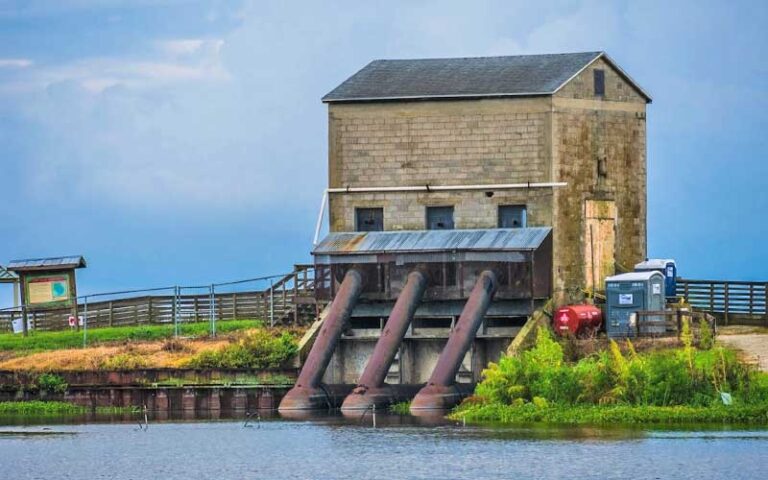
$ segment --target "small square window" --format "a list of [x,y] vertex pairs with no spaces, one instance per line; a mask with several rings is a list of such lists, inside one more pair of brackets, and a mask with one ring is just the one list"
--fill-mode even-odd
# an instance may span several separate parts
[[454,229],[454,206],[437,206],[435,207],[427,207],[426,211],[427,219],[427,229],[432,230],[437,230]]
[[604,70],[600,69],[593,70],[594,74],[594,92],[596,96],[605,96],[605,74]]
[[356,231],[383,231],[383,208],[355,208],[356,218]]
[[525,205],[500,205],[498,212],[498,224],[499,228],[525,228],[527,220],[527,210]]

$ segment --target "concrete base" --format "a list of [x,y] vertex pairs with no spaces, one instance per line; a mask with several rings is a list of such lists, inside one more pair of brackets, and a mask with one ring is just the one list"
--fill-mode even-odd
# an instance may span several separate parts
[[419,411],[428,410],[447,410],[452,408],[460,403],[462,399],[471,394],[473,385],[467,384],[455,384],[450,386],[434,385],[428,385],[421,389],[411,402],[410,411],[416,415]]
[[294,410],[327,410],[339,407],[344,398],[349,394],[354,385],[342,384],[336,385],[322,385],[322,387],[314,387],[295,386],[284,396],[278,407],[278,411],[282,412]]
[[328,397],[324,390],[320,388],[302,387],[294,387],[284,396],[278,408],[280,412],[291,410],[310,410],[329,409],[333,407]]
[[371,408],[375,405],[377,409],[381,410],[392,404],[410,400],[413,396],[421,387],[421,385],[385,385],[381,387],[370,387],[358,386],[346,397],[341,407],[342,412],[363,411]]

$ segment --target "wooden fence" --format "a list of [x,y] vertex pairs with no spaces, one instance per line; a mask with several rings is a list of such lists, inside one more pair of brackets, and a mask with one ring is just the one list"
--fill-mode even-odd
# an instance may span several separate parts
[[[296,265],[293,272],[281,278],[267,289],[224,293],[215,293],[147,295],[100,301],[79,301],[78,306],[78,315],[87,319],[88,328],[149,324],[172,324],[175,318],[178,322],[189,322],[208,321],[214,317],[217,321],[235,319],[259,319],[266,322],[299,324],[314,321],[318,313],[314,290],[314,268],[310,265]],[[67,329],[72,308],[26,312],[32,328],[39,331]],[[0,330],[11,331],[11,321],[22,318],[22,309],[0,312]]]
[[682,297],[695,309],[713,314],[725,324],[739,324],[762,325],[768,326],[768,282],[720,281],[678,279],[676,292],[678,297]]
[[696,339],[700,337],[701,322],[706,322],[709,326],[712,332],[716,332],[716,326],[715,317],[708,313],[699,311],[695,312],[687,310],[676,309],[674,310],[650,311],[640,311],[636,312],[637,318],[635,323],[633,332],[636,337],[651,337],[680,336],[682,331],[683,321],[687,320],[692,333]]

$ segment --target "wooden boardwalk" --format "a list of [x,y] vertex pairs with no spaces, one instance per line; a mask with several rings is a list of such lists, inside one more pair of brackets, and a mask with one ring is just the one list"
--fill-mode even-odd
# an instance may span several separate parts
[[[315,302],[315,288],[314,267],[310,265],[296,265],[291,273],[277,280],[272,286],[265,289],[223,293],[175,294],[145,295],[99,301],[79,301],[78,306],[78,315],[87,318],[88,328],[150,324],[171,324],[175,321],[184,322],[218,321],[236,319],[257,319],[277,324],[293,323],[298,324],[311,323],[317,317],[319,305]],[[72,312],[70,308],[27,313],[33,329],[41,331],[69,329],[68,319]],[[0,331],[11,331],[11,321],[22,317],[21,309],[0,312]]]

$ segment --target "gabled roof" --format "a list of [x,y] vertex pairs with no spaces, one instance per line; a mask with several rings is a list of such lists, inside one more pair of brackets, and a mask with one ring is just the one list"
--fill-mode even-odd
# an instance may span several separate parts
[[499,229],[474,229],[358,232],[336,232],[328,234],[313,250],[313,255],[382,254],[389,253],[414,253],[455,251],[532,251],[537,249],[551,232],[550,227],[533,227],[529,228]]
[[602,58],[612,66],[650,102],[652,98],[603,52],[485,57],[397,60],[374,60],[322,98],[325,103],[367,101],[470,98],[552,95],[597,59]]
[[12,260],[6,269],[16,272],[43,270],[63,270],[75,268],[82,268],[86,266],[86,262],[83,256],[69,256],[65,257],[57,257],[19,260]]

